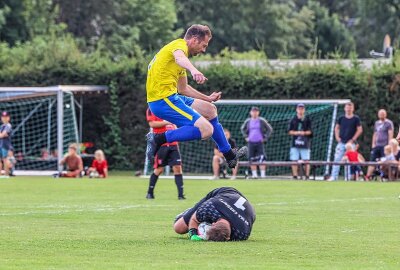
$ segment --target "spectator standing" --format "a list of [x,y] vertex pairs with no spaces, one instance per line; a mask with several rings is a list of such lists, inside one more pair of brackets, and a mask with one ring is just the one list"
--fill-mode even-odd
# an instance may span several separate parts
[[[273,131],[272,127],[265,118],[258,116],[260,115],[260,111],[258,107],[252,107],[250,113],[250,118],[246,119],[241,128],[241,131],[245,139],[248,143],[249,158],[250,164],[254,162],[261,162],[266,161],[266,157],[264,149],[264,143],[267,142]],[[257,165],[251,165],[252,177],[254,179],[258,178],[257,169]],[[260,168],[261,178],[265,178],[266,170],[266,165],[260,165],[259,168]]]
[[[393,137],[394,129],[393,122],[387,118],[387,111],[381,108],[378,112],[378,119],[374,125],[374,130],[372,138],[371,155],[370,160],[375,162],[384,156],[384,147],[389,144],[389,142]],[[374,172],[375,168],[374,166],[368,166],[367,179],[370,179],[373,172]]]
[[[221,167],[223,166],[227,166],[226,161],[223,155],[223,153],[219,151],[217,145],[215,145],[214,148],[214,153],[212,165],[213,169],[213,175],[210,179],[210,180],[214,180],[219,179]],[[237,148],[237,145],[235,140],[231,138],[231,134],[229,130],[225,129],[224,128],[224,132],[229,144],[230,144],[232,149]],[[236,167],[232,169],[232,175],[230,179],[232,180],[236,179],[237,174],[238,170],[238,165],[236,165]],[[224,171],[224,175],[226,176],[226,171]]]
[[60,174],[57,174],[54,176],[59,177],[66,177],[75,178],[80,177],[82,176],[83,168],[83,163],[82,158],[78,155],[77,151],[79,146],[75,143],[73,143],[69,145],[68,152],[65,156],[60,162],[61,165],[66,165],[67,169],[67,172],[64,172]]
[[[179,149],[178,142],[172,142],[168,143],[164,143],[155,154],[154,165],[154,169],[153,173],[150,177],[148,191],[146,197],[148,199],[154,199],[154,189],[159,177],[164,171],[164,167],[168,165],[172,167],[175,179],[175,183],[177,187],[178,191],[178,199],[182,200],[186,199],[183,193],[183,184],[182,165],[181,157]],[[146,116],[149,126],[153,129],[153,133],[158,134],[164,133],[168,130],[174,130],[176,129],[175,125],[156,116],[152,113],[150,109],[147,109]]]
[[[354,114],[354,103],[348,102],[344,106],[345,115],[339,117],[336,123],[335,128],[335,137],[337,144],[335,151],[334,162],[340,162],[345,154],[345,147],[346,143],[351,143],[354,147],[356,141],[363,131],[360,118]],[[332,166],[332,171],[331,176],[327,181],[334,181],[338,180],[340,169],[339,165]]]
[[8,159],[8,153],[9,151],[12,147],[11,138],[12,140],[12,126],[10,123],[10,115],[7,111],[3,111],[1,115],[1,118],[2,124],[0,128],[0,157],[2,162],[0,162],[0,171],[4,170],[5,173],[3,177],[8,178],[10,173],[9,168],[10,170],[10,165]]
[[[290,161],[298,161],[300,160],[305,161],[310,161],[310,153],[312,132],[311,127],[311,121],[309,117],[305,115],[305,105],[301,103],[297,105],[296,110],[296,117],[292,118],[289,124],[289,135],[292,136],[290,151]],[[298,179],[298,165],[292,165],[292,171],[293,179]],[[306,163],[305,168],[305,179],[309,179],[310,171],[310,165]]]
[[96,150],[94,154],[95,158],[92,163],[91,167],[88,170],[88,174],[90,178],[104,178],[108,177],[108,164],[103,151],[99,149],[100,150]]

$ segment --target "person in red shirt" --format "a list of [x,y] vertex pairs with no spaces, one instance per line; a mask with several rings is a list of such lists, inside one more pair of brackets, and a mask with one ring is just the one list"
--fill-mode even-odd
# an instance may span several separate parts
[[[155,186],[160,175],[163,173],[164,167],[168,165],[172,167],[178,192],[178,199],[182,200],[186,199],[183,193],[183,181],[181,161],[181,157],[178,144],[177,142],[172,142],[163,144],[157,152],[154,159],[154,170],[149,180],[149,186],[148,191],[146,197],[148,199],[154,199],[154,192]],[[146,117],[150,127],[154,130],[152,132],[156,134],[165,132],[168,130],[172,130],[176,129],[176,126],[167,121],[161,119],[156,116],[147,108]]]
[[108,164],[103,151],[102,150],[99,150],[95,151],[95,158],[93,161],[91,166],[88,170],[88,174],[90,178],[94,178],[92,177],[99,178],[106,178],[108,175]]
[[[351,163],[364,162],[365,160],[362,156],[353,145],[352,143],[347,143],[345,146],[346,151],[344,157],[343,156],[343,161],[349,162]],[[360,165],[351,165],[350,168],[350,177],[356,181],[358,181],[360,175],[364,175]]]

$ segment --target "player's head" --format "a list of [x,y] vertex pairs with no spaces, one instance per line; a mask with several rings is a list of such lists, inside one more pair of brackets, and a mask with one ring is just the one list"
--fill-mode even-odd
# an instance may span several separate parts
[[68,148],[68,153],[71,154],[76,154],[78,149],[78,145],[75,143],[71,143]]
[[221,222],[217,221],[218,222],[213,223],[211,227],[207,232],[207,240],[212,241],[222,242],[227,241],[230,239],[231,230],[230,225],[225,222]]
[[101,161],[101,160],[105,160],[105,156],[103,151],[99,149],[100,150],[96,150],[94,154],[95,155],[95,159]]
[[303,115],[304,117],[305,111],[305,105],[303,103],[299,103],[298,105],[297,103],[296,110],[297,114],[302,117]]
[[3,111],[1,115],[1,121],[4,123],[9,123],[10,119],[10,115],[7,111]]
[[229,139],[231,136],[231,134],[229,130],[225,128],[224,129],[224,133],[226,138]]
[[344,109],[346,114],[350,115],[354,113],[354,103],[352,102],[348,102],[347,104],[346,102]]
[[187,42],[188,47],[189,51],[189,54],[195,56],[202,53],[206,53],[205,52],[208,46],[208,44],[212,37],[211,31],[209,27],[205,25],[195,24],[188,28],[185,34],[184,38]]
[[378,118],[381,120],[385,120],[387,116],[387,113],[385,109],[380,109],[378,112]]
[[258,118],[260,113],[259,108],[255,106],[253,106],[250,111],[250,116],[253,118]]
[[351,143],[347,143],[345,146],[346,151],[353,151],[354,149],[353,144]]

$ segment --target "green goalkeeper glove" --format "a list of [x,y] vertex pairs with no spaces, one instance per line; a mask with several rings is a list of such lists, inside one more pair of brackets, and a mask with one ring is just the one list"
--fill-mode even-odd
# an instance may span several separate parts
[[196,235],[192,235],[190,238],[191,241],[203,241],[203,240],[200,236]]
[[198,235],[197,229],[195,228],[193,228],[188,231],[189,239],[193,241],[203,241],[203,239],[199,236]]

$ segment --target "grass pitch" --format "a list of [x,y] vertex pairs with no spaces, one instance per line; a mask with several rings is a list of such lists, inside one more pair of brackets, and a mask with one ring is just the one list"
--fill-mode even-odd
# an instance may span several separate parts
[[[0,269],[400,269],[400,183],[381,183],[278,181],[227,181],[185,180],[186,201],[178,201],[174,181],[164,179],[159,180],[156,190],[156,200],[146,201],[147,180],[126,176],[113,176],[106,180],[78,179],[55,179],[48,177],[17,177],[9,179],[0,179]],[[233,186],[245,194],[255,207],[257,218],[249,241],[223,243],[201,242],[191,242],[183,236],[177,235],[172,231],[172,222],[176,214],[191,206],[212,189],[221,186]]]

